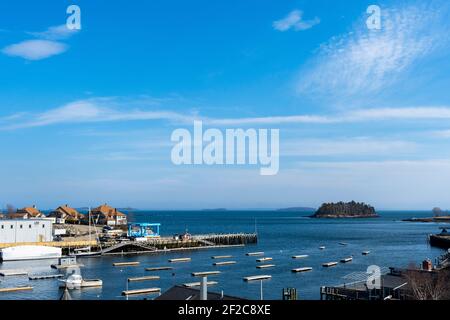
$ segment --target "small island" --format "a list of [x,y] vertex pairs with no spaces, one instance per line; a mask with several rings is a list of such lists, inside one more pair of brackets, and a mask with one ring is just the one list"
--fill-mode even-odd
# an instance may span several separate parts
[[346,203],[342,202],[334,203],[326,203],[322,204],[320,208],[310,217],[315,218],[369,218],[378,217],[377,213],[373,207],[364,203],[358,203],[354,201]]

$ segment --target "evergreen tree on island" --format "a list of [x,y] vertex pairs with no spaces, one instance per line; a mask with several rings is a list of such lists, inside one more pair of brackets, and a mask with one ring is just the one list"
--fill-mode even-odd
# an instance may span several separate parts
[[312,217],[317,218],[359,218],[378,217],[377,213],[373,207],[364,203],[360,203],[353,201],[346,203],[342,202],[332,203],[323,203],[319,209],[315,213]]

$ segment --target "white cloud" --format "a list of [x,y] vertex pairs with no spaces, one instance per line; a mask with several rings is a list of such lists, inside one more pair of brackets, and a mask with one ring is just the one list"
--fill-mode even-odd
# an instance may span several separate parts
[[429,6],[418,3],[418,4],[405,7],[391,8],[382,8],[382,20],[381,30],[368,30],[365,23],[366,15],[358,22],[354,30],[342,36],[333,38],[326,44],[322,45],[316,57],[307,63],[299,76],[297,87],[298,91],[303,94],[330,98],[334,100],[343,100],[360,95],[365,95],[377,92],[400,80],[418,61],[426,57],[448,43],[448,34],[449,20],[447,19],[449,8],[445,3],[440,6]]
[[29,40],[14,44],[4,47],[2,51],[6,55],[20,57],[29,60],[39,60],[63,53],[67,50],[67,45],[59,42],[47,40]]
[[[166,120],[180,122],[193,121],[194,117],[170,111],[159,111],[135,109],[127,109],[128,102],[113,98],[92,98],[94,99],[81,100],[75,101],[53,109],[32,116],[28,119],[23,119],[15,124],[6,126],[1,129],[7,130],[23,128],[38,127],[56,124],[69,123],[104,122],[119,121],[158,120]],[[129,102],[132,105],[141,103],[143,105],[154,105],[154,100],[143,99]]]
[[50,40],[59,40],[66,39],[72,36],[78,32],[80,30],[73,29],[69,29],[64,23],[63,25],[53,26],[49,27],[47,30],[40,32],[26,32],[29,34],[35,37]]
[[302,20],[303,12],[299,10],[293,10],[284,18],[273,22],[273,29],[280,31],[286,31],[290,29],[294,29],[296,31],[301,31],[309,29],[316,25],[320,23],[320,21],[317,17],[311,20]]
[[[20,113],[14,114],[0,118],[5,125],[0,129],[7,130],[31,127],[37,127],[63,123],[109,122],[114,121],[138,121],[165,120],[180,124],[191,124],[195,119],[202,120],[206,125],[227,126],[266,125],[304,124],[324,124],[351,123],[374,121],[425,121],[429,120],[440,121],[450,119],[450,106],[439,106],[398,108],[380,108],[352,110],[347,112],[341,113],[318,115],[309,114],[299,115],[256,117],[240,118],[215,118],[180,112],[160,110],[154,110],[155,106],[162,109],[161,100],[148,98],[125,99],[114,97],[108,98],[93,98],[71,102],[64,105],[38,114]],[[16,124],[8,125],[13,119]]]

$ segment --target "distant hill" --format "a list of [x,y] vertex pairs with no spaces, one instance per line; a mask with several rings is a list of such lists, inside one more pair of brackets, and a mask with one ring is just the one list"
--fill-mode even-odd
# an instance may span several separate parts
[[284,212],[313,212],[317,209],[313,208],[307,207],[290,207],[288,208],[284,208],[278,209],[275,211]]
[[377,213],[373,207],[364,203],[358,203],[353,201],[346,203],[342,202],[334,203],[326,203],[322,204],[320,208],[311,216],[314,218],[361,218],[378,217]]

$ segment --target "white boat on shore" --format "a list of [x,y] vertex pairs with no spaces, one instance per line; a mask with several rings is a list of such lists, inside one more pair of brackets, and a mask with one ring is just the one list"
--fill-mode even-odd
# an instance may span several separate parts
[[27,260],[50,259],[60,258],[62,255],[62,249],[54,247],[47,246],[27,245],[23,245],[21,246],[14,246],[0,249],[0,261],[6,261]]

